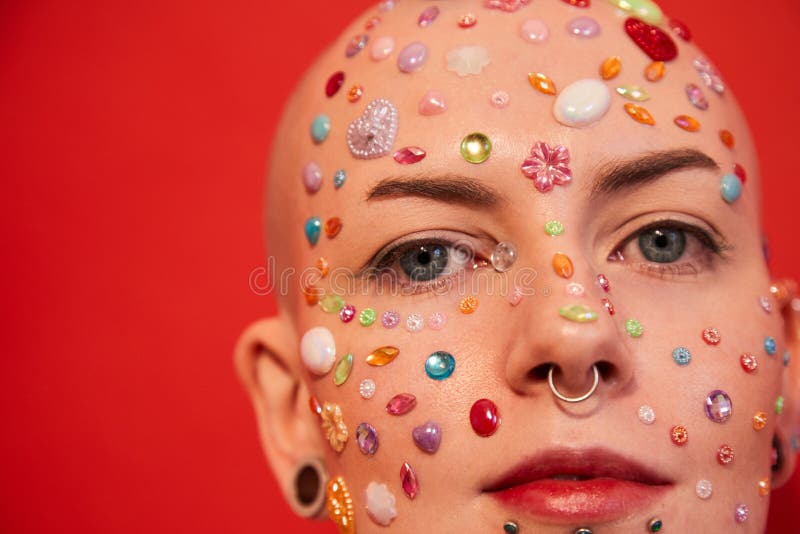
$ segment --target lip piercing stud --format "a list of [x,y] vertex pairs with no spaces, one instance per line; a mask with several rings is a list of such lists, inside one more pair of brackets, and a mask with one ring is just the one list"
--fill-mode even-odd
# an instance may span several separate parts
[[553,377],[553,373],[555,366],[551,365],[548,374],[548,384],[553,394],[559,399],[565,402],[574,403],[580,402],[586,400],[595,392],[599,382],[599,371],[596,365],[594,363],[592,367],[593,371],[593,383],[588,392],[578,397],[566,397],[558,391],[554,383]]

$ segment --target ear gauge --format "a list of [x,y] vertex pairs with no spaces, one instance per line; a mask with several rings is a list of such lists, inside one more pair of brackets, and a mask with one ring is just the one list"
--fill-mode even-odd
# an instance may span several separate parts
[[305,518],[314,518],[320,516],[325,503],[325,493],[324,489],[327,482],[327,474],[321,459],[314,457],[304,459],[296,465],[294,477],[289,495],[289,503],[294,512],[299,516]]

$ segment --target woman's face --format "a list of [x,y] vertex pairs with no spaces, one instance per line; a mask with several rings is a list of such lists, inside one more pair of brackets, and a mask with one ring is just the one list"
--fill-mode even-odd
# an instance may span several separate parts
[[[440,3],[438,17],[422,29],[416,20],[428,3],[402,2],[389,12],[370,11],[354,23],[309,74],[280,132],[270,187],[271,242],[289,251],[287,264],[302,272],[324,258],[330,271],[312,286],[339,295],[355,312],[352,320],[325,311],[294,286],[285,304],[293,311],[297,341],[312,328],[325,327],[335,340],[336,362],[352,353],[352,369],[342,385],[335,384],[336,368],[322,375],[301,363],[300,350],[291,356],[305,386],[319,403],[339,406],[349,437],[339,453],[327,441],[321,417],[305,414],[320,430],[319,441],[330,477],[342,476],[352,497],[358,532],[378,531],[381,519],[400,532],[500,532],[507,521],[517,522],[520,532],[569,532],[584,526],[595,532],[646,532],[651,519],[660,518],[668,531],[726,532],[735,527],[738,505],[747,506],[749,532],[763,527],[769,502],[758,484],[770,481],[777,398],[782,394],[786,341],[764,258],[759,226],[759,170],[747,127],[729,91],[720,94],[705,84],[693,61],[703,54],[660,23],[679,49],[657,82],[644,77],[652,60],[623,29],[628,15],[602,2],[583,9],[562,1],[540,0],[511,13],[466,2]],[[356,158],[347,145],[371,142],[347,129],[374,99],[386,99],[398,110],[396,139],[385,124],[375,131],[392,146],[387,155],[371,159]],[[311,245],[303,234],[307,218],[341,218],[341,232]],[[485,134],[493,146],[483,163],[472,163],[460,153],[463,138],[474,132]],[[425,45],[428,58],[416,72],[400,72],[398,55],[415,40]],[[567,32],[571,20],[584,16],[599,23],[599,36],[579,37]],[[324,184],[310,194],[299,177],[308,162],[319,164]],[[331,127],[326,139],[315,144],[307,130],[317,114],[328,115]],[[414,396],[415,406],[399,416],[388,413],[387,404],[400,393]],[[406,147],[420,147],[427,154],[421,161],[401,165],[392,155]],[[735,164],[747,173],[739,199],[723,198],[722,183],[736,187]],[[384,346],[400,350],[385,366],[369,365],[368,356]],[[589,399],[571,404],[555,397],[547,376],[562,395],[575,398],[590,390],[597,369],[599,384]],[[343,53],[351,36],[369,34],[367,46],[350,59]],[[621,58],[621,72],[604,82],[600,66],[612,55]],[[527,75],[538,72],[553,80],[555,95],[534,88]],[[380,37],[392,37],[395,46],[384,60],[370,57]],[[473,406],[481,399],[489,399],[498,413],[494,427]],[[325,95],[326,82],[337,70],[346,73],[343,87],[330,98]],[[656,120],[654,125],[636,121],[623,105],[639,104]],[[623,86],[639,86],[651,98],[638,102],[616,93]],[[447,109],[420,111],[419,105],[432,90]],[[593,107],[569,118],[552,111],[561,104]],[[673,121],[681,114],[698,120],[699,131],[686,131]],[[497,246],[503,241],[517,248],[513,265]],[[364,89],[359,101],[348,102],[348,90],[357,83]],[[717,453],[726,444],[736,459],[725,465]],[[375,382],[371,399],[359,394],[365,379]],[[464,29],[456,22],[470,11],[478,21]],[[370,327],[359,324],[362,310],[377,314]],[[401,479],[403,465],[412,467],[417,483]],[[674,426],[689,432],[684,444],[673,439]],[[347,179],[336,189],[332,174],[343,168]],[[754,415],[766,413],[766,425],[757,430]],[[508,95],[505,107],[492,99],[500,90]],[[365,22],[377,14],[381,22],[365,32]],[[701,480],[711,484],[711,497],[697,489]],[[388,311],[396,312],[399,323],[390,329]],[[719,133],[725,129],[735,140],[726,144]],[[478,73],[460,76],[456,64]],[[453,374],[436,375],[454,361]],[[603,91],[611,102],[603,115]],[[453,356],[430,359],[439,350]],[[694,105],[686,89],[694,83]],[[412,332],[416,317],[425,325]],[[703,331],[718,330],[718,341]],[[764,346],[774,338],[774,354]]]

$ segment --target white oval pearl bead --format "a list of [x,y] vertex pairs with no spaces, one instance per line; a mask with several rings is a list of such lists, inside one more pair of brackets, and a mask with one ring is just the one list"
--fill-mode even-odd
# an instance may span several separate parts
[[336,351],[335,342],[333,335],[327,328],[320,326],[309,329],[303,336],[301,342],[301,359],[308,370],[317,375],[323,375],[329,372],[332,368],[334,364]]
[[558,122],[570,127],[580,127],[587,126],[597,121],[605,115],[609,108],[611,100],[611,94],[607,86],[601,81],[594,79],[583,79],[570,84],[561,91],[554,102],[553,113]]

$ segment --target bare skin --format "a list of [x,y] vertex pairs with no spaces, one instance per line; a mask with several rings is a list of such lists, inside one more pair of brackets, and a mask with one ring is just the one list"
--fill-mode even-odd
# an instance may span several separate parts
[[[762,256],[758,164],[745,120],[729,90],[721,97],[703,85],[691,62],[702,52],[676,37],[679,53],[660,82],[646,82],[642,73],[651,61],[622,30],[625,17],[604,2],[582,10],[555,0],[542,0],[512,13],[486,9],[476,2],[442,2],[439,18],[423,30],[415,22],[420,12],[431,4],[409,0],[398,4],[371,33],[371,43],[352,59],[343,57],[346,44],[378,10],[360,16],[310,70],[287,106],[271,159],[267,196],[267,236],[278,269],[305,270],[325,256],[331,267],[358,274],[381,251],[414,238],[447,248],[451,242],[468,243],[475,253],[475,263],[448,266],[468,287],[445,283],[404,296],[357,282],[343,298],[359,310],[397,310],[401,315],[445,313],[445,328],[411,333],[404,328],[365,327],[308,305],[296,279],[280,302],[280,316],[259,320],[244,332],[236,349],[236,367],[253,400],[267,458],[289,496],[296,467],[306,457],[323,457],[328,476],[343,476],[352,495],[358,532],[376,532],[382,529],[366,514],[364,490],[370,482],[385,483],[396,498],[397,516],[388,528],[395,532],[498,532],[506,520],[517,520],[522,532],[565,533],[585,525],[595,532],[644,532],[648,519],[660,517],[671,532],[729,532],[763,532],[770,498],[758,495],[758,481],[767,477],[774,489],[790,478],[796,459],[788,444],[797,423],[798,364],[782,365],[784,351],[798,354],[798,318],[786,298],[770,297],[770,276]],[[665,489],[646,502],[589,515],[581,501],[552,499],[549,514],[534,513],[495,498],[488,491],[499,477],[530,457],[559,451],[579,455],[601,448],[649,467],[661,480]],[[643,104],[656,120],[656,126],[637,123],[623,111],[624,98],[614,94],[606,116],[586,128],[567,127],[553,119],[553,97],[534,90],[526,74],[544,72],[560,90],[580,78],[598,79],[599,64],[613,54],[622,57],[623,71],[607,85],[642,85],[653,97]],[[392,150],[418,145],[428,153],[423,161],[403,167],[389,156],[368,160],[354,158],[346,146],[346,128],[374,98],[386,98],[398,108],[399,130]],[[356,359],[346,384],[309,373],[299,358],[300,337],[313,326],[326,326],[335,336],[338,358],[350,351]],[[519,168],[537,140],[569,148],[572,182],[541,194]],[[691,162],[645,181],[611,190],[597,190],[604,177],[625,164],[650,157],[640,166],[651,170],[689,152]],[[310,396],[340,406],[351,437],[341,454],[332,450],[307,402]],[[650,262],[638,238],[651,225],[683,235],[686,247],[672,262]],[[445,53],[464,44],[485,46],[491,62],[479,74],[462,77],[446,68]],[[483,397],[496,402],[503,422],[493,436],[479,438],[469,424],[470,406]],[[309,246],[301,229],[311,215],[342,218],[342,233]],[[469,132],[484,132],[494,144],[490,159],[479,165],[464,161],[458,147]],[[439,423],[444,437],[436,454],[421,452],[410,438],[412,429],[430,419]],[[424,42],[430,54],[422,70],[409,74],[398,71],[397,52],[412,41]],[[734,404],[733,416],[724,423],[711,422],[704,412],[705,397],[716,388],[728,392]],[[446,381],[430,380],[422,369],[426,356],[439,349],[452,353],[456,370]],[[720,197],[720,179],[736,162],[748,172],[741,198],[730,204]],[[511,271],[498,274],[486,261],[501,240],[515,243],[519,255]],[[567,396],[578,396],[591,386],[593,364],[600,370],[600,385],[588,400],[570,405],[555,398],[547,382],[547,370],[553,366],[558,389]],[[534,291],[513,307],[500,287],[524,269],[537,274],[524,285]],[[602,25],[601,35],[588,40],[569,36],[563,28],[576,16],[592,16]],[[375,456],[365,456],[355,443],[355,428],[364,420],[377,428],[381,443]],[[547,42],[526,43],[517,31],[528,18],[542,18],[551,30]],[[446,95],[447,111],[432,117],[419,114],[418,101],[430,89]],[[299,176],[307,161],[318,162],[325,176],[321,190],[309,195]],[[575,323],[558,316],[560,306],[586,304],[600,315],[595,322]],[[397,393],[414,393],[418,404],[411,413],[393,418],[383,407]],[[414,501],[404,495],[398,474],[403,461],[413,465],[421,484]],[[386,367],[370,367],[363,357],[386,344],[400,348],[400,356]],[[478,204],[460,198],[452,182],[477,184],[496,199]],[[319,145],[308,136],[309,123],[322,112],[331,117],[331,135]],[[370,44],[381,35],[394,37],[393,53],[383,61],[370,60]],[[556,251],[570,256],[575,273],[568,281],[556,275],[550,263]],[[451,196],[445,203],[407,185],[443,181]],[[705,112],[691,106],[684,89],[689,82],[700,85],[711,104]],[[328,76],[342,69],[348,78],[335,98],[323,94]],[[407,184],[404,191],[367,199],[386,179]],[[782,469],[771,474],[771,448],[776,434],[785,453]],[[686,132],[671,122],[680,113],[700,120],[700,132]],[[725,442],[735,448],[736,460],[726,467],[717,463],[716,450]],[[754,374],[744,372],[738,360],[743,352],[755,353],[760,365]],[[373,399],[361,399],[357,387],[364,378],[373,378],[378,388]],[[489,104],[489,96],[499,88],[510,94],[510,104],[501,110]],[[669,438],[674,424],[688,428],[689,443],[677,447]],[[694,487],[701,478],[713,481],[713,497],[699,500]],[[468,294],[478,297],[478,309],[468,316],[459,312],[459,302]],[[680,345],[691,350],[692,362],[679,367],[670,355]],[[723,337],[718,346],[703,343],[702,330],[716,326]],[[642,404],[655,409],[656,423],[647,426],[636,418]],[[479,17],[475,27],[461,30],[454,22],[469,10]],[[547,236],[543,224],[556,218],[567,229],[561,236]],[[361,101],[349,104],[345,93],[354,82],[365,87]],[[733,509],[742,502],[749,507],[749,519],[737,528]],[[639,320],[645,333],[636,339],[626,333],[625,320]],[[402,285],[412,285],[399,262],[388,266]],[[348,173],[344,186],[336,190],[330,177],[340,167]],[[769,417],[765,428],[755,431],[751,417],[762,410]],[[775,337],[778,352],[772,357],[763,350],[765,336]],[[733,150],[719,141],[722,128],[736,136]],[[608,277],[612,290],[606,294],[595,282],[600,272]],[[584,296],[568,295],[568,282],[583,284]],[[769,296],[771,314],[758,305],[760,296]],[[600,304],[605,296],[614,304],[613,317]],[[785,398],[783,414],[775,416],[775,400]],[[330,291],[330,276],[315,285]]]

